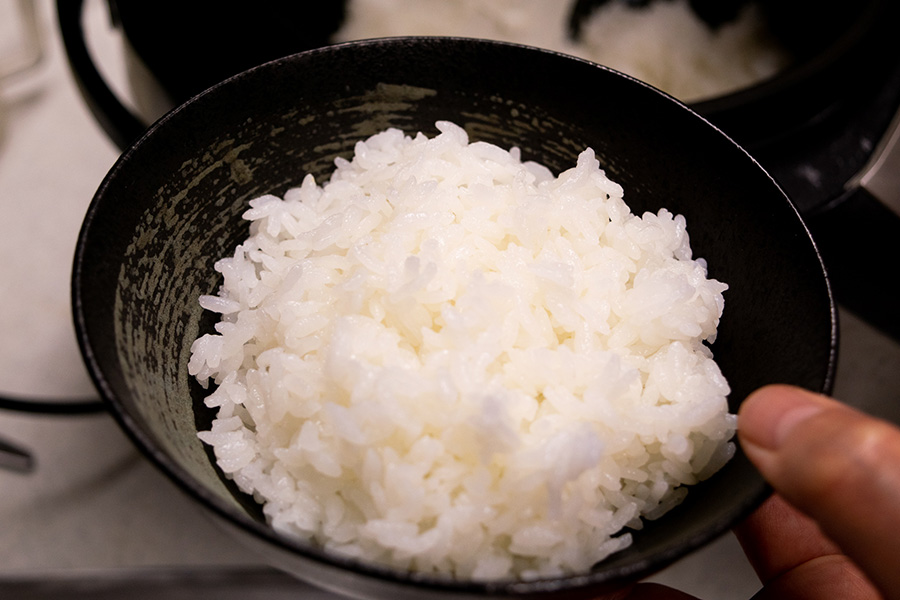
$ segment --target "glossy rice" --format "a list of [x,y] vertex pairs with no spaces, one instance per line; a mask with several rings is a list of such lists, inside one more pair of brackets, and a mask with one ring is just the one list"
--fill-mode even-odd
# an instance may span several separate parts
[[215,331],[195,340],[188,371],[204,384],[215,382],[205,403],[219,411],[211,429],[198,435],[214,449],[219,467],[260,504],[274,529],[342,554],[393,567],[469,579],[527,578],[581,572],[631,543],[629,532],[680,503],[689,485],[710,476],[732,456],[735,420],[726,403],[729,388],[709,350],[722,314],[726,285],[708,277],[705,261],[693,258],[685,219],[666,210],[634,216],[625,203],[621,186],[607,178],[590,148],[558,177],[539,164],[520,160],[520,151],[469,140],[463,128],[442,121],[434,138],[389,129],[357,144],[351,160],[338,159],[331,179],[319,186],[310,175],[281,197],[267,195],[249,202],[249,238],[214,266],[224,279],[218,294],[201,297],[202,308],[221,314]]

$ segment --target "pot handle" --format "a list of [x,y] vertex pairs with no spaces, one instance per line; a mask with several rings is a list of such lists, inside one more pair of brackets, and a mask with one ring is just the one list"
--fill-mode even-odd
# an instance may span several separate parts
[[847,184],[847,188],[861,187],[900,217],[900,158],[900,110],[894,116],[886,132],[882,137],[871,158],[865,168]]
[[107,84],[94,63],[87,48],[82,21],[84,0],[57,0],[56,4],[61,35],[69,64],[79,90],[92,114],[112,141],[123,151],[146,131],[147,126],[125,106]]
[[830,206],[807,217],[807,223],[819,247],[828,270],[837,300],[853,312],[896,340],[900,340],[900,319],[889,279],[885,279],[884,261],[897,255],[897,233],[900,229],[900,111],[897,111],[865,167],[846,184],[844,194]]
[[836,299],[847,308],[896,340],[900,340],[900,323],[894,294],[890,292],[890,283],[885,278],[883,257],[895,257],[897,233],[900,229],[900,111],[898,111],[875,148],[866,166],[845,185],[844,193],[828,206],[804,216],[826,264]]

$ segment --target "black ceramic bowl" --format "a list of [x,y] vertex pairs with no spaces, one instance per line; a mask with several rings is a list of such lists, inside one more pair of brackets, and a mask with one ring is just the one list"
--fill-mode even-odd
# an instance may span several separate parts
[[353,43],[306,52],[257,67],[213,87],[166,115],[122,156],[99,187],[78,239],[73,278],[74,319],[83,354],[97,387],[117,419],[141,449],[180,486],[280,566],[316,584],[355,595],[383,598],[560,595],[579,597],[652,573],[721,534],[756,507],[769,490],[741,452],[713,478],[694,487],[680,507],[635,534],[633,546],[580,575],[536,581],[461,582],[387,569],[329,554],[314,546],[280,537],[261,520],[259,508],[238,494],[217,469],[195,433],[213,418],[186,369],[191,343],[209,324],[196,299],[217,289],[219,278],[212,265],[248,235],[241,217],[249,199],[264,193],[280,194],[310,172],[323,180],[338,156],[350,156],[355,142],[390,126],[433,134],[435,120],[451,120],[465,127],[472,139],[520,147],[524,158],[542,162],[556,171],[572,166],[580,150],[592,146],[608,174],[623,185],[633,212],[667,208],[686,217],[695,255],[708,259],[710,276],[728,283],[725,313],[713,351],[733,390],[729,401],[734,412],[749,392],[769,382],[785,382],[824,392],[831,390],[836,344],[835,312],[821,260],[795,207],[760,166],[734,142],[683,105],[641,83],[601,67],[558,54],[512,45],[464,39],[408,38]]

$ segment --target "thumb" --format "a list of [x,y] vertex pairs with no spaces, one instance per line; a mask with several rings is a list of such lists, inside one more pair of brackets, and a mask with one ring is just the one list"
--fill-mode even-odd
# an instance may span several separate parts
[[765,387],[748,397],[741,407],[738,423],[739,440],[747,456],[780,495],[817,522],[822,531],[852,559],[888,597],[900,590],[900,487],[900,430],[885,422],[865,415],[832,399],[797,388],[779,385]]

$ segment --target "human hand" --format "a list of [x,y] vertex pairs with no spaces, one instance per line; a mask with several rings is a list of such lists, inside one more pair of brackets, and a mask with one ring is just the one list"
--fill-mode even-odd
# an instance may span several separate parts
[[[772,385],[751,394],[740,408],[737,433],[744,451],[777,493],[735,530],[749,560],[764,584],[753,600],[900,599],[900,429],[863,414],[832,399],[790,386]],[[639,584],[612,597],[608,600],[688,600],[692,596],[654,584]]]

